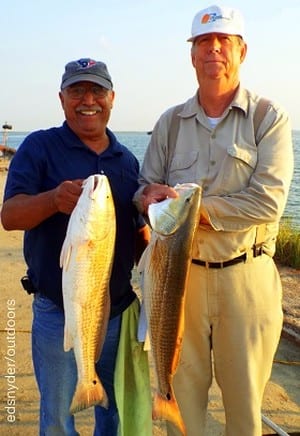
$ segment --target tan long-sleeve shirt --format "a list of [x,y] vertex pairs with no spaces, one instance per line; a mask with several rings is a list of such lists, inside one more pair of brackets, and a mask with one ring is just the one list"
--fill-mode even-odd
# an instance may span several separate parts
[[193,248],[193,257],[210,262],[219,262],[228,260],[250,251],[254,243],[258,225],[264,225],[264,251],[270,255],[274,254],[278,224],[286,203],[293,170],[293,150],[291,128],[288,115],[283,109],[271,101],[265,116],[255,133],[254,131],[253,118],[259,97],[245,89],[240,88],[231,104],[224,113],[220,122],[212,129],[196,95],[187,101],[179,114],[180,124],[174,153],[167,176],[168,156],[168,135],[173,109],[167,110],[159,119],[153,131],[150,143],[146,152],[140,175],[140,188],[133,199],[141,210],[140,196],[143,188],[147,183],[166,183],[173,187],[176,183],[193,182],[199,184],[203,188],[202,211],[212,226],[199,225]]

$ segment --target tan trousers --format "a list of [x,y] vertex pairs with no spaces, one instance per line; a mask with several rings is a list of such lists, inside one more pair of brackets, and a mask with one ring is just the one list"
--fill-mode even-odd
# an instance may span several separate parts
[[[212,381],[212,352],[214,359],[214,366],[217,382],[221,390],[226,418],[226,436],[262,436],[261,406],[264,390],[271,373],[273,359],[278,345],[282,326],[282,289],[279,275],[272,259],[265,254],[249,261],[222,269],[210,269],[192,264],[187,293],[185,318],[185,332],[180,364],[174,379],[175,394],[182,412],[187,430],[187,436],[205,436],[205,423],[209,389]],[[179,435],[178,431],[171,424],[167,423],[167,435],[172,436]]]

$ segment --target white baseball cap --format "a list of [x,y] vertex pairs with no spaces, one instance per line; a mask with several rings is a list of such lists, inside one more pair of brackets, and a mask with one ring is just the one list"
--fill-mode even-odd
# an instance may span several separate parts
[[196,38],[201,35],[211,33],[222,33],[232,35],[240,35],[244,40],[244,21],[242,16],[240,12],[236,9],[231,8],[227,7],[222,7],[214,5],[209,7],[198,12],[193,19],[191,31],[191,37],[187,40],[192,42]]

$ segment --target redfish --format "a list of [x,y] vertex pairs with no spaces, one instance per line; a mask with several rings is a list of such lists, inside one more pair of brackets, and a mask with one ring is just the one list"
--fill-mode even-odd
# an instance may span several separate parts
[[108,179],[105,175],[92,175],[83,182],[83,190],[75,207],[70,217],[66,235],[61,252],[60,262],[63,269],[63,296],[65,316],[64,345],[64,351],[74,350],[77,367],[78,380],[70,409],[70,414],[97,404],[107,408],[109,400],[95,369],[95,364],[100,357],[106,333],[110,310],[110,304],[109,283],[113,261],[116,230],[114,203]]
[[142,280],[143,294],[152,355],[157,382],[157,386],[153,402],[153,419],[164,419],[173,422],[184,436],[186,433],[185,426],[177,403],[172,385],[173,378],[177,368],[181,351],[184,329],[184,307],[186,287],[192,254],[192,246],[194,235],[200,219],[201,188],[197,184],[185,183],[187,184],[176,185],[175,190],[179,193],[178,198],[167,199],[159,203],[151,204],[148,213],[152,231],[151,241],[143,255],[139,268],[143,273]]

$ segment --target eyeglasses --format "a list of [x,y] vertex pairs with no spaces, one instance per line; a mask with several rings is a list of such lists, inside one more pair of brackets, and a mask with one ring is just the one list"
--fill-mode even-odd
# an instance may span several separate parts
[[70,86],[66,88],[67,93],[70,98],[75,99],[79,99],[83,98],[86,93],[88,92],[92,93],[95,98],[101,98],[106,97],[108,93],[108,89],[105,88],[98,85],[90,86],[92,87],[86,87],[81,85],[78,85],[74,86]]

